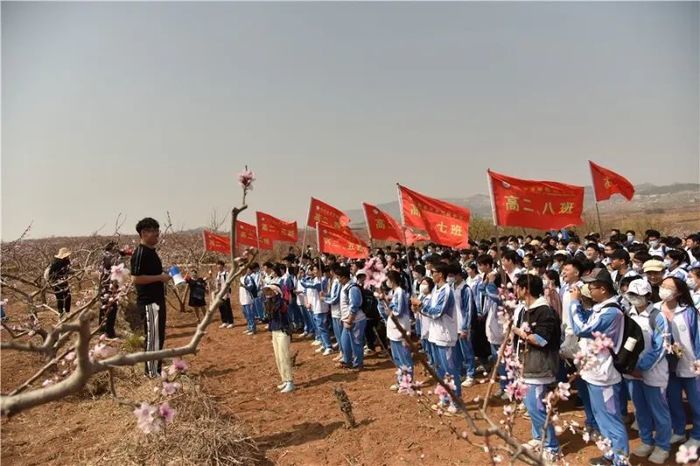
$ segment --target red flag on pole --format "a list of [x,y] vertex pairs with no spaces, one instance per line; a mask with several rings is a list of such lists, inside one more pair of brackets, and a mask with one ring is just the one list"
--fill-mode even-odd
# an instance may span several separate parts
[[272,250],[273,248],[273,240],[269,238],[265,237],[266,238],[260,238],[259,236],[259,249],[264,250]]
[[338,229],[345,227],[350,224],[350,218],[341,211],[330,205],[312,197],[311,200],[307,224],[310,227],[315,228],[316,224],[326,225]]
[[404,226],[403,228],[405,239],[405,244],[409,246],[413,245],[418,242],[423,242],[431,240],[428,236],[418,233],[414,232],[411,228]]
[[635,191],[634,187],[630,181],[621,175],[603,167],[589,160],[596,201],[608,200],[615,193],[619,193],[628,200],[632,199]]
[[404,223],[408,226],[414,227],[427,232],[431,240],[441,245],[459,248],[469,247],[468,238],[468,231],[470,219],[470,213],[469,209],[421,194],[402,186],[398,184]]
[[404,242],[402,230],[398,223],[388,214],[382,211],[376,207],[367,203],[362,203],[368,228],[369,237],[374,240]]
[[236,223],[236,246],[247,246],[255,248],[259,248],[256,226],[239,220]]
[[348,229],[338,229],[325,225],[317,224],[317,230],[319,249],[320,253],[327,253],[334,254],[352,259],[369,258],[369,250],[366,244],[358,238]]
[[581,216],[583,208],[584,187],[555,182],[545,181],[525,180],[511,177],[488,170],[488,174],[491,191],[491,198],[495,224],[499,226],[515,226],[545,230],[562,228],[583,223]]
[[256,214],[258,229],[258,235],[260,239],[266,238],[275,241],[297,242],[298,237],[297,222],[287,222],[274,217],[268,214],[258,211]]
[[230,238],[227,236],[219,235],[207,230],[203,230],[204,247],[206,251],[218,252],[226,254],[230,254]]

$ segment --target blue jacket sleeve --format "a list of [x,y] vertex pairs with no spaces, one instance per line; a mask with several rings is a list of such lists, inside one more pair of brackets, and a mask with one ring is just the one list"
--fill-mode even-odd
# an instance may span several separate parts
[[472,292],[469,286],[464,286],[461,291],[461,302],[462,324],[462,328],[458,330],[464,332],[468,332],[470,329],[472,317],[475,311],[475,302],[473,297]]
[[421,313],[433,319],[437,319],[440,318],[451,303],[451,300],[454,299],[452,294],[449,293],[449,287],[444,287],[440,292],[437,299],[435,306],[432,306],[430,301],[425,301],[421,310]]
[[300,283],[301,283],[302,287],[307,288],[311,288],[316,290],[320,292],[323,288],[322,287],[322,283],[315,283],[312,279],[308,279],[304,278],[306,279],[302,279]]
[[643,353],[638,362],[637,368],[642,371],[647,371],[657,364],[661,359],[665,357],[664,342],[664,335],[668,330],[667,322],[663,314],[660,312],[656,315],[655,322],[656,327],[651,337],[651,348]]
[[362,294],[360,290],[357,286],[352,286],[349,290],[349,302],[351,313],[354,314],[358,313],[361,309],[363,300]]
[[606,331],[618,317],[618,313],[613,310],[616,308],[609,308],[610,312],[605,312],[601,313],[600,317],[592,322],[589,322],[592,312],[584,310],[580,302],[572,299],[571,306],[571,321],[574,334],[579,337],[589,338],[593,338],[593,333],[598,332],[605,333]]
[[338,304],[340,300],[340,284],[336,282],[334,282],[332,286],[331,292],[329,297],[325,298],[324,300],[326,303],[331,305]]
[[700,330],[698,327],[698,310],[691,306],[687,309],[687,312],[691,313],[689,319],[691,340],[693,344],[694,355],[696,360],[700,358]]
[[407,308],[407,304],[404,293],[396,292],[392,295],[392,299],[388,307],[395,316],[401,316],[405,312]]

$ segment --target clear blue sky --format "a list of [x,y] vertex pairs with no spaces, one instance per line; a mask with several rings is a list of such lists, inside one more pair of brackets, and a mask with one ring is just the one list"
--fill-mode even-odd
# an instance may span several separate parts
[[241,197],[235,174],[248,163],[258,176],[245,220],[252,221],[254,209],[303,222],[311,194],[344,209],[358,209],[362,201],[379,203],[396,199],[395,181],[437,197],[460,197],[486,191],[486,168],[518,176],[590,184],[587,158],[624,173],[635,183],[698,182],[699,175],[699,3],[255,3],[2,3],[2,240],[12,240],[34,219],[33,236],[88,234],[123,211],[128,218],[125,230],[131,231],[138,218],[151,215],[162,221],[168,209],[177,225],[205,226],[213,207],[225,212]]

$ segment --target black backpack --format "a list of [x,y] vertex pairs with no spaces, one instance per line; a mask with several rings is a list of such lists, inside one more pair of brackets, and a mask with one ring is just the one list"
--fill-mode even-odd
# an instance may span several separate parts
[[618,354],[611,350],[614,367],[622,374],[631,374],[636,368],[639,357],[644,349],[644,337],[642,329],[634,320],[620,308],[618,303],[611,303],[603,307],[606,308],[613,307],[618,309],[622,313],[624,321],[623,326],[623,343]]
[[[365,316],[369,317],[368,313],[372,315],[372,308],[373,306],[372,299],[376,300],[372,294],[370,299],[364,291],[359,285],[355,283],[351,283],[344,291],[346,299],[349,301],[349,293],[351,288],[356,287],[360,290],[362,297],[362,303],[361,308]],[[376,313],[378,314],[378,309]]]

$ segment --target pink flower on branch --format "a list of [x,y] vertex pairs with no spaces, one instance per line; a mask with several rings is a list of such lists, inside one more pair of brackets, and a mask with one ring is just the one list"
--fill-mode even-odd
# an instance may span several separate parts
[[249,170],[246,166],[242,172],[238,174],[238,178],[239,184],[243,187],[244,191],[252,190],[252,184],[255,179],[255,175],[253,171]]

